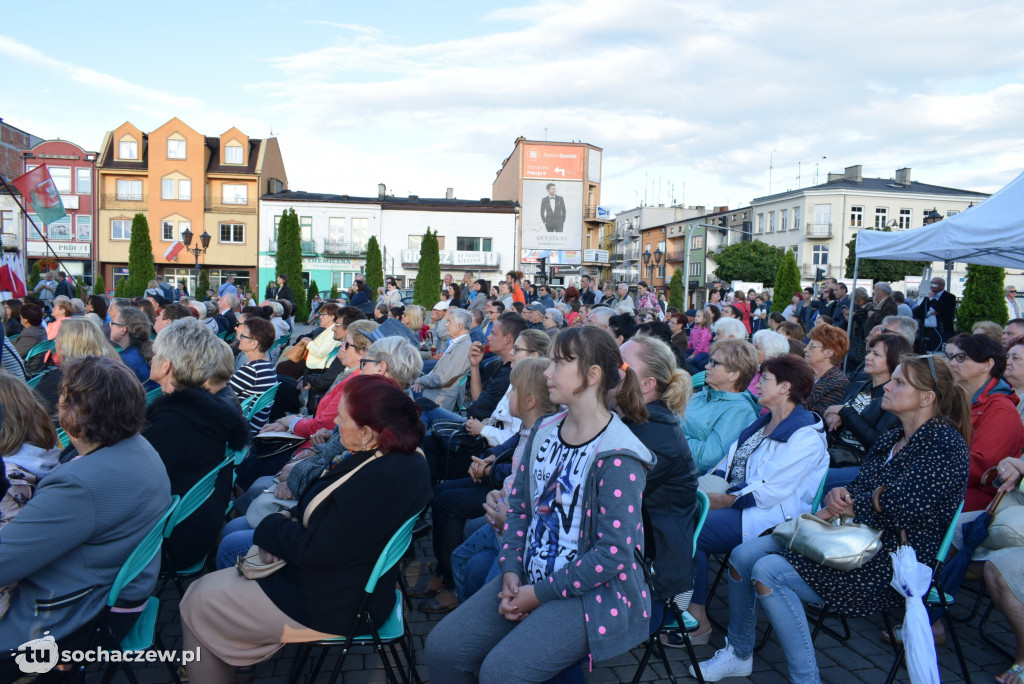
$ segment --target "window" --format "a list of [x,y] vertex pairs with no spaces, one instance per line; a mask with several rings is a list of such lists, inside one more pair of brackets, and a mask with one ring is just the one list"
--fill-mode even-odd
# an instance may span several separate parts
[[225,243],[245,243],[244,230],[244,225],[237,223],[222,223],[219,225],[220,233],[220,242]]
[[814,236],[829,236],[831,232],[831,214],[832,204],[820,204],[814,206],[814,223],[808,234]]
[[131,236],[131,220],[111,220],[111,240],[130,240]]
[[788,210],[783,208],[780,212],[780,231],[786,231],[788,223]]
[[312,241],[312,236],[313,218],[310,216],[299,216],[300,234],[300,240],[309,242]]
[[342,242],[346,241],[346,221],[345,217],[329,217],[328,222],[328,233],[327,240],[334,242]]
[[191,221],[178,221],[178,237],[186,230],[191,230]]
[[142,180],[118,180],[116,185],[117,193],[117,199],[121,200],[138,201],[142,201]]
[[223,204],[247,204],[247,186],[243,184],[223,184],[222,189],[223,196],[222,198]]
[[960,211],[958,210],[947,210],[946,215],[948,217],[954,216],[960,213]]
[[815,244],[813,247],[813,265],[818,266],[824,266],[828,265],[828,257],[829,245]]
[[888,212],[887,208],[883,207],[877,207],[875,211],[875,219],[874,224],[875,228],[884,228],[886,225]]
[[162,221],[162,241],[175,241],[174,228],[174,221]]
[[90,194],[92,190],[91,189],[92,173],[90,168],[76,168],[76,193],[81,194]]
[[662,279],[664,280],[666,276],[666,266],[663,264],[657,268],[658,273],[657,277]]
[[138,144],[136,141],[128,140],[123,140],[119,142],[118,149],[118,159],[133,160],[138,160]]
[[863,206],[852,206],[850,216],[850,227],[863,227]]
[[911,227],[912,213],[912,209],[900,209],[899,216],[899,221],[898,225],[899,229],[908,229]]
[[492,238],[461,237],[457,237],[456,251],[476,251],[491,252]]
[[26,230],[28,235],[28,239],[32,239],[39,240],[43,239],[42,229],[43,225],[37,215],[30,213],[27,215],[26,226]]
[[60,220],[50,223],[47,228],[49,239],[66,241],[71,239],[72,227],[72,220],[70,215],[67,215]]
[[[369,237],[369,218],[351,218],[351,241],[360,244],[367,244]],[[443,249],[440,238],[438,238],[439,242],[439,249]]]
[[692,235],[691,237],[691,241],[690,250],[698,250],[704,248],[704,235]]
[[72,192],[71,171],[70,167],[46,166],[58,191],[63,194],[69,194]]
[[183,140],[169,139],[167,142],[167,159],[186,159],[186,142]]
[[413,250],[419,251],[421,248],[423,236],[421,235],[408,235],[408,249]]
[[235,144],[230,144],[225,147],[225,164],[243,164],[243,149],[241,145]]
[[774,233],[776,228],[776,212],[772,210],[769,214],[769,224],[768,233]]
[[0,211],[0,232],[5,233],[15,233],[15,226],[14,211]]
[[695,262],[689,264],[689,277],[697,277],[701,276],[702,270],[702,262]]
[[92,217],[88,215],[78,215],[76,218],[76,239],[80,241],[92,241]]
[[167,200],[171,200],[175,199],[175,183],[174,179],[163,179],[161,185],[161,198]]
[[184,201],[191,200],[191,181],[187,179],[180,179],[178,182],[178,199]]
[[161,198],[167,200],[179,200],[186,201],[191,199],[191,181],[187,179],[182,179],[166,178],[161,180]]
[[113,274],[114,280],[113,284],[116,288],[117,283],[123,279],[127,279],[129,276],[129,269],[126,267],[113,267]]
[[757,233],[764,233],[764,214],[760,212],[757,216]]
[[798,230],[800,227],[800,206],[793,207],[793,230]]

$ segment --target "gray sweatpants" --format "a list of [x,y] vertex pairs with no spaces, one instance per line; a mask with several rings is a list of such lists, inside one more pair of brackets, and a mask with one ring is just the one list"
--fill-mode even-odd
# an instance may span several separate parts
[[430,633],[426,642],[426,661],[432,681],[456,684],[489,684],[542,683],[586,656],[589,651],[582,598],[567,598],[542,604],[521,622],[508,621],[498,613],[503,578],[499,575],[442,620]]

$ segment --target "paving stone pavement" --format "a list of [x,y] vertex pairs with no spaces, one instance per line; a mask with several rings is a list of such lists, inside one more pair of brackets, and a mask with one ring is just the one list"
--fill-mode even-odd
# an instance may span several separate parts
[[[822,681],[828,684],[877,684],[884,681],[893,660],[892,650],[880,638],[881,618],[860,618],[849,620],[853,636],[844,643],[822,633],[815,642]],[[987,683],[1010,664],[1011,660],[983,641],[976,630],[980,618],[975,617],[969,624],[957,624],[972,680]],[[763,684],[788,682],[785,658],[777,642],[772,638],[763,650],[755,655],[752,677],[722,680],[728,683],[748,681]],[[368,649],[356,649],[346,660],[340,681],[346,684],[375,684],[387,681],[379,658]],[[632,681],[642,654],[641,647],[612,660],[595,665],[586,680],[592,684],[610,684]],[[167,649],[181,649],[177,591],[169,585],[161,594],[160,634]],[[270,660],[256,666],[254,684],[285,684],[295,660],[297,647],[289,645]],[[427,616],[414,610],[407,613],[418,662],[418,671],[425,682],[443,684],[443,680],[433,679],[422,664],[423,640],[441,616]],[[943,682],[963,682],[951,640],[937,648]],[[416,559],[408,564],[407,576],[413,585],[421,571],[428,571],[431,554],[430,538],[416,540]],[[1013,638],[1004,617],[994,612],[986,631],[1006,650],[1012,652]],[[134,667],[140,683],[163,684],[169,681],[167,670],[160,663]],[[688,660],[684,649],[666,649],[674,674],[681,680],[696,681],[686,673]],[[641,678],[642,682],[666,682],[668,678],[661,662],[653,662]],[[696,647],[698,659],[708,658],[723,645],[723,634],[716,632],[710,645]],[[965,593],[953,610],[954,616],[965,617],[974,599]],[[712,602],[711,613],[724,622],[727,618],[724,602],[717,600]],[[325,671],[330,672],[336,661],[333,654],[326,660]],[[86,681],[99,681],[102,675],[93,671]],[[908,681],[906,671],[902,669],[896,681]],[[113,681],[126,681],[121,673]],[[317,681],[328,681],[325,673]]]

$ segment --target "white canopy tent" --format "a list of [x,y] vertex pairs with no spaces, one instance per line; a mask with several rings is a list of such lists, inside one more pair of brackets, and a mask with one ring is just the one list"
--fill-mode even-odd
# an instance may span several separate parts
[[1024,269],[1024,172],[1012,182],[987,199],[960,213],[931,225],[898,232],[863,230],[858,232],[856,243],[857,260],[864,258],[954,262]]

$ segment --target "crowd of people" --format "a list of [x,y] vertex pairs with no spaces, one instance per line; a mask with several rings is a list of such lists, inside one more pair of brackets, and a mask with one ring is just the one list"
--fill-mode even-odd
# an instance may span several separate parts
[[[286,277],[279,278],[259,305],[227,280],[208,301],[196,301],[156,280],[140,298],[78,300],[45,285],[27,298],[5,302],[4,372],[0,372],[0,496],[0,652],[47,630],[61,643],[84,644],[101,618],[119,635],[128,632],[163,572],[210,570],[190,585],[180,604],[184,649],[202,648],[203,658],[187,667],[192,681],[229,682],[290,643],[307,643],[351,630],[372,568],[392,535],[409,520],[432,537],[433,568],[407,592],[422,613],[445,615],[426,639],[426,665],[436,682],[580,681],[586,659],[610,660],[658,634],[668,610],[689,610],[697,624],[690,643],[709,644],[714,634],[707,610],[712,556],[724,563],[728,606],[727,644],[699,666],[706,682],[752,673],[757,615],[762,611],[774,627],[794,682],[818,682],[817,660],[802,603],[823,604],[849,617],[894,609],[905,601],[891,586],[890,554],[905,538],[922,558],[933,558],[960,505],[973,518],[1024,475],[1024,318],[954,336],[941,279],[933,279],[930,294],[912,308],[884,282],[850,293],[844,283],[826,282],[817,293],[796,293],[782,314],[772,313],[769,293],[713,291],[702,309],[676,311],[646,283],[557,288],[531,284],[514,271],[494,285],[467,272],[458,284],[448,275],[431,310],[405,303],[393,278],[376,295],[359,279],[346,299],[316,301],[312,330],[299,335]],[[804,513],[854,519],[881,532],[882,551],[853,571],[832,570],[778,544],[768,531]],[[106,593],[123,561],[172,503],[218,467],[212,495],[171,533],[156,561],[126,587],[115,611],[103,609]],[[1020,553],[978,557],[996,605],[1010,616],[1024,614]],[[398,567],[384,573],[365,606],[375,624],[383,624],[395,608]],[[1010,618],[1023,648],[1004,681],[1024,671],[1024,625]],[[268,569],[254,580],[235,567],[249,564]],[[704,496],[710,508],[699,536],[695,526]],[[260,397],[273,398],[258,412],[242,409]],[[29,358],[29,350],[50,339],[53,349]],[[662,634],[666,646],[683,646],[681,635]],[[15,672],[11,661],[0,654],[0,673]],[[241,451],[245,458],[224,467],[226,455]]]

